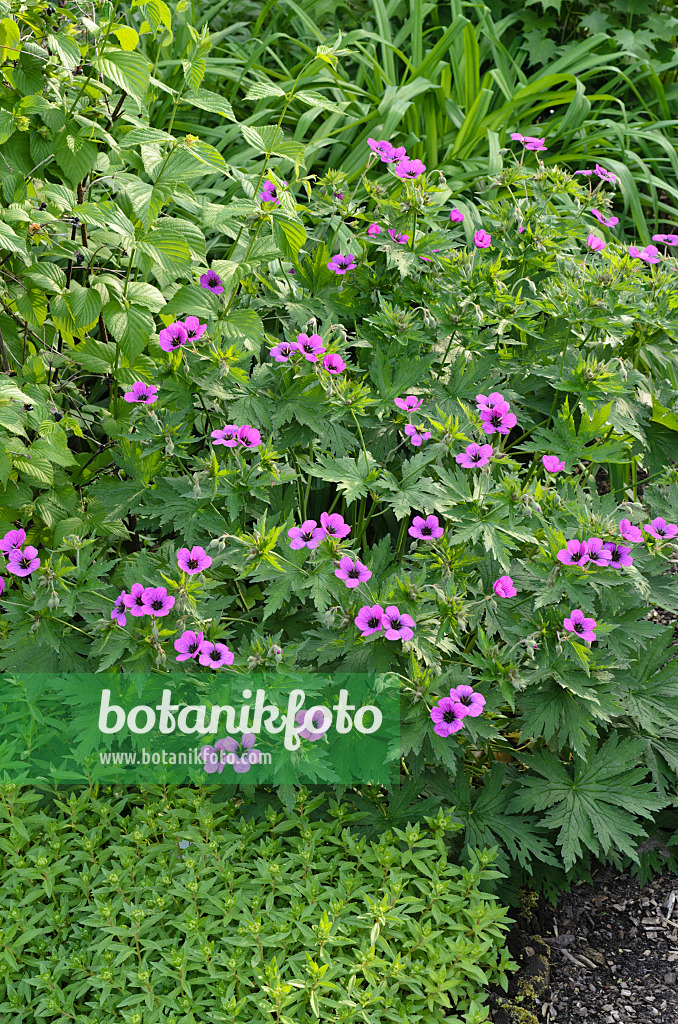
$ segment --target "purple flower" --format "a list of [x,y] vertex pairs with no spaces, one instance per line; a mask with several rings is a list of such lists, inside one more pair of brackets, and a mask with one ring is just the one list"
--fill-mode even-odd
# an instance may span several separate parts
[[124,627],[126,626],[126,607],[124,599],[127,596],[124,589],[114,603],[113,609],[111,611],[111,620],[115,621],[119,626]]
[[493,453],[493,447],[488,444],[480,445],[476,443],[471,443],[466,448],[464,453],[461,453],[456,456],[456,463],[465,468],[480,468],[488,464]]
[[221,294],[224,290],[222,282],[219,276],[214,270],[210,269],[204,274],[199,279],[200,286],[212,292],[213,294],[217,295]]
[[345,255],[337,254],[327,263],[327,268],[337,275],[345,275],[347,272],[356,268],[357,264],[353,256],[349,254]]
[[431,433],[422,425],[407,424],[404,429],[405,435],[410,438],[410,440],[413,446],[417,447],[421,446],[423,441],[430,439]]
[[[325,725],[325,713],[318,707],[311,716],[310,722],[316,731],[312,731],[307,728],[303,728],[298,731],[299,736],[312,742],[322,739],[330,725]],[[296,714],[295,719],[296,724],[300,725],[304,725],[307,713],[308,712],[303,709]]]
[[613,185],[616,183],[616,176],[611,172],[610,172],[596,163],[595,168],[595,173],[600,179],[604,180]]
[[234,661],[234,655],[225,644],[218,642],[212,642],[203,640],[200,645],[199,650],[199,664],[202,666],[208,666],[214,668],[219,668],[225,665],[232,665]]
[[643,538],[641,530],[636,526],[631,523],[629,519],[625,518],[620,521],[619,526],[619,530],[621,535],[624,540],[633,543],[642,542]]
[[402,159],[396,164],[395,173],[399,178],[407,180],[414,180],[426,171],[426,166],[419,159]]
[[275,204],[279,204],[279,200],[277,196],[277,189],[275,183],[269,180],[265,180],[262,192],[260,194],[260,199],[264,202],[270,202]]
[[587,246],[591,251],[596,252],[602,251],[606,248],[607,244],[602,238],[592,233],[587,236]]
[[558,551],[557,558],[561,563],[568,565],[583,565],[589,560],[587,543],[574,539],[566,541],[566,548]]
[[213,774],[217,772],[221,774],[226,763],[226,756],[224,752],[232,749],[227,743],[235,743],[235,750],[239,746],[231,737],[216,740],[214,745],[204,745],[200,751],[200,755],[204,762],[205,771],[209,774]]
[[592,176],[594,172],[590,169],[581,169],[583,170],[578,170],[574,172],[575,175],[590,176]]
[[525,231],[525,227],[523,225],[519,225],[517,229],[517,233],[520,234],[524,232]]
[[178,550],[177,555],[178,567],[191,576],[211,567],[212,562],[212,558],[206,554],[205,550],[199,546],[193,546],[190,550],[185,547]]
[[629,246],[629,255],[633,258],[639,259],[649,264],[655,264],[661,261],[661,257],[656,246],[652,245],[647,245],[642,251],[635,246]]
[[411,525],[408,530],[409,535],[416,539],[427,540],[431,540],[443,536],[444,532],[444,528],[440,526],[437,516],[431,514],[424,519],[422,516],[415,516]]
[[[424,255],[419,255],[420,259],[427,262],[431,262],[432,261],[432,257]],[[431,250],[432,253],[438,253],[442,250],[438,249],[434,249],[436,250]]]
[[37,556],[38,553],[36,548],[29,545],[22,549],[18,548],[14,548],[8,553],[6,568],[8,572],[21,577],[25,577],[29,575],[41,565],[40,560]]
[[606,544],[604,545],[602,539],[595,537],[587,539],[587,552],[589,560],[600,567],[607,567],[611,559],[611,554]]
[[229,424],[221,428],[211,432],[211,436],[213,440],[213,444],[216,446],[222,445],[231,448],[237,447],[238,441],[238,434],[239,428],[237,425]]
[[185,344],[188,339],[188,334],[181,322],[178,321],[162,329],[159,333],[159,343],[162,350],[166,352],[170,352],[179,347]]
[[198,317],[190,315],[183,321],[177,321],[177,323],[182,325],[190,342],[196,340],[204,334],[207,329],[207,324],[201,324]]
[[355,626],[360,630],[363,637],[366,637],[382,629],[384,617],[384,610],[380,605],[366,606],[362,606],[355,618]]
[[325,536],[335,539],[340,540],[346,537],[350,532],[350,526],[346,524],[343,518],[340,514],[323,512],[320,517],[320,524]]
[[343,556],[338,564],[338,568],[333,571],[337,578],[345,582],[345,586],[352,589],[358,587],[360,583],[367,582],[372,576],[372,572],[361,562],[358,559],[354,560],[348,556]]
[[513,584],[512,578],[506,574],[497,579],[493,585],[494,591],[499,598],[509,598],[514,597],[517,593],[517,591]]
[[519,133],[511,133],[511,139],[515,141],[521,141],[525,149],[531,151],[544,151],[548,148],[545,145],[545,138],[540,138],[529,136],[524,136]]
[[486,434],[491,434],[497,432],[504,435],[509,433],[512,428],[516,425],[517,421],[515,414],[502,410],[505,404],[508,411],[508,403],[504,403],[493,410],[482,410],[480,414],[481,418],[481,426]]
[[261,443],[261,435],[259,430],[248,424],[244,424],[238,428],[237,435],[238,443],[244,448],[249,449],[258,447]]
[[630,548],[626,546],[621,546],[611,542],[605,542],[605,548],[609,555],[609,560],[608,565],[612,567],[628,566],[633,564],[633,560],[630,554]]
[[210,774],[221,773],[226,764],[230,764],[236,772],[240,774],[248,772],[252,764],[257,764],[261,762],[261,751],[255,748],[256,735],[252,733],[244,733],[240,743],[233,737],[227,737],[217,740],[213,745],[206,745],[201,748],[200,754],[205,764],[205,771]]
[[660,517],[656,517],[648,524],[644,525],[645,531],[660,540],[665,539],[670,539],[674,537],[678,534],[678,525],[666,522],[664,518]]
[[405,147],[395,147],[389,142],[385,140],[377,141],[373,139],[369,138],[367,142],[372,152],[379,156],[382,162],[387,163],[392,163],[404,159],[406,155],[406,151]]
[[25,531],[22,528],[9,530],[0,541],[0,551],[9,554],[14,548],[19,548],[25,543],[26,537]]
[[330,353],[324,356],[322,366],[327,372],[333,375],[340,374],[345,369],[347,364],[344,361],[337,353]]
[[656,241],[669,246],[674,246],[678,245],[678,235],[674,234],[658,234],[652,236],[652,240]]
[[174,641],[174,647],[178,654],[176,658],[176,662],[182,662],[197,657],[201,646],[204,640],[204,633],[190,630],[185,630],[178,639]]
[[299,345],[295,342],[282,341],[269,351],[274,360],[280,362],[288,361],[291,354],[299,350]]
[[389,236],[398,244],[406,244],[409,239],[409,235],[403,234],[398,235],[394,229],[389,229],[388,232]]
[[1,595],[5,588],[5,583],[4,579],[0,576],[0,595]]
[[290,548],[294,550],[299,550],[305,547],[312,549],[317,548],[321,540],[326,536],[324,528],[318,526],[316,520],[307,520],[302,523],[301,527],[293,527],[288,530],[288,536],[291,540]]
[[458,702],[453,701],[450,697],[444,697],[439,700],[438,704],[433,706],[430,713],[434,726],[434,731],[438,736],[446,737],[459,731],[463,726],[463,719],[468,715],[468,708]]
[[384,610],[383,623],[386,638],[391,640],[402,639],[406,641],[413,637],[415,623],[413,618],[408,613],[401,613],[396,606],[389,606]]
[[166,588],[162,587],[146,587],[143,592],[143,604],[145,613],[157,617],[161,617],[167,615],[174,605],[176,600],[174,596],[168,594]]
[[465,218],[463,213],[459,208],[453,207],[450,213],[450,219],[452,223],[459,223],[463,222]]
[[344,193],[342,192],[334,192],[334,197],[340,202],[344,200]]
[[381,234],[381,228],[378,223],[374,222],[367,229],[367,235],[371,236],[375,236]]
[[450,698],[453,702],[466,708],[468,717],[477,717],[481,715],[486,702],[486,700],[483,695],[476,691],[469,685],[463,684],[451,689],[450,692]]
[[318,357],[327,351],[323,345],[323,340],[321,336],[317,334],[308,335],[300,332],[297,339],[298,350],[303,354],[307,361],[314,363],[318,361]]
[[410,412],[415,411],[423,404],[423,399],[413,395],[407,395],[405,398],[397,397],[393,400],[396,406],[404,411]]
[[156,385],[149,385],[143,382],[137,381],[132,386],[132,390],[124,394],[124,400],[129,403],[133,403],[140,402],[146,404],[153,404],[158,398]]
[[483,249],[491,246],[491,235],[483,229],[477,230],[474,235],[474,243],[477,248]]
[[619,218],[612,216],[608,218],[599,212],[597,208],[592,208],[591,211],[592,215],[602,224],[609,227],[615,226],[619,222]]
[[148,614],[144,599],[144,595],[146,588],[140,583],[136,583],[132,585],[130,593],[126,594],[123,590],[123,602],[125,606],[130,612],[133,617],[140,617]]
[[565,463],[556,455],[542,456],[542,463],[547,472],[552,473],[556,473],[565,469]]
[[503,395],[497,392],[492,392],[487,396],[480,394],[476,395],[476,400],[479,412],[485,411],[494,411],[496,408],[506,406],[502,411],[507,411],[510,407],[509,403],[504,400]]
[[563,624],[566,630],[573,632],[584,640],[590,642],[596,639],[594,631],[597,624],[595,620],[585,617],[584,613],[579,609],[575,609],[571,611],[570,616],[564,619]]

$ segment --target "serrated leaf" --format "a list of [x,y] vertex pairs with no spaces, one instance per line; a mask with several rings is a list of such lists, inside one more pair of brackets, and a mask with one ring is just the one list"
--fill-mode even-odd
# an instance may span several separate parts
[[140,105],[144,103],[149,84],[150,74],[149,62],[140,52],[128,52],[127,50],[107,48],[101,56],[93,56],[92,65],[100,72],[137,100]]

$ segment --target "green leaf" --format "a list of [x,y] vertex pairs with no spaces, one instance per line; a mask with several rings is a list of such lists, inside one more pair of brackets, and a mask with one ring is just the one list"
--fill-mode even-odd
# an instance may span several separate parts
[[16,128],[16,122],[13,114],[8,111],[2,110],[0,113],[0,145],[5,143],[12,135]]
[[80,134],[82,128],[75,122],[70,122],[58,131],[54,139],[54,155],[57,162],[68,182],[74,186],[84,178],[94,166],[98,153],[96,145]]
[[4,250],[21,254],[27,259],[27,252],[26,245],[23,239],[16,235],[12,228],[0,221],[0,250]]
[[146,126],[145,127],[135,128],[127,133],[118,140],[118,146],[122,149],[128,149],[138,145],[156,143],[175,142],[174,136],[162,130]]
[[199,89],[191,94],[186,94],[181,97],[181,103],[186,103],[201,109],[224,116],[233,121],[236,120],[232,107],[228,100],[218,94],[205,89]]
[[0,22],[0,62],[4,63],[9,60],[16,60],[20,55],[19,49],[20,39],[20,30],[18,25],[12,18],[3,18]]
[[278,247],[288,259],[296,262],[300,251],[306,240],[306,231],[302,225],[284,218],[276,217],[273,221],[273,236]]
[[146,346],[154,329],[153,317],[141,309],[134,307],[125,308],[118,300],[112,300],[103,307],[102,315],[107,328],[119,344],[122,351],[131,360],[141,353]]
[[149,84],[150,73],[149,62],[141,53],[109,48],[104,51],[103,55],[92,57],[92,63],[93,67],[111,80],[130,95],[136,99],[140,106],[144,103]]
[[49,47],[57,53],[64,67],[69,70],[76,68],[81,62],[82,58],[79,46],[73,38],[62,31],[56,34],[52,34],[48,35],[47,40]]

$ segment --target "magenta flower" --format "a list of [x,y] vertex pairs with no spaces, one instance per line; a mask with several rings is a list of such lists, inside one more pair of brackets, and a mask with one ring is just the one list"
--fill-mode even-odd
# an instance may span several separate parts
[[450,219],[452,223],[459,223],[463,222],[465,218],[464,215],[460,209],[456,207],[453,207],[450,213]]
[[678,235],[674,234],[658,234],[652,236],[652,240],[656,241],[669,246],[674,246],[678,245]]
[[611,559],[611,554],[607,547],[607,544],[604,545],[602,539],[594,537],[587,540],[587,552],[589,560],[600,567],[607,567]]
[[431,433],[422,425],[407,424],[404,428],[405,435],[410,438],[410,440],[413,446],[417,447],[421,446],[423,441],[430,439]]
[[220,277],[214,270],[210,269],[199,278],[200,287],[210,290],[213,294],[218,295],[225,291]]
[[210,774],[221,773],[227,763],[231,765],[236,772],[240,774],[248,772],[252,764],[260,764],[262,755],[260,751],[254,747],[257,736],[253,733],[244,733],[240,743],[233,737],[226,737],[215,741],[214,745],[206,745],[201,748],[200,755],[204,762],[205,771]]
[[1,595],[5,588],[5,583],[4,579],[0,576],[0,595]]
[[215,740],[214,745],[204,745],[199,752],[204,764],[205,771],[209,774],[222,773],[226,763],[227,752],[231,751],[231,747],[226,745],[229,743],[235,744],[235,749],[238,749],[238,744],[232,737]]
[[619,222],[619,218],[614,216],[606,217],[602,214],[596,208],[592,208],[591,211],[592,215],[602,224],[609,227],[615,226]]
[[264,202],[270,202],[274,204],[279,204],[279,200],[277,194],[277,188],[273,181],[267,180],[264,183],[262,192],[260,194],[260,199]]
[[26,533],[22,528],[9,530],[0,541],[0,551],[8,555],[13,549],[22,547],[26,539]]
[[158,398],[157,389],[156,385],[149,385],[143,382],[137,381],[132,386],[132,390],[124,394],[124,400],[129,403],[133,403],[140,402],[146,404],[153,404]]
[[337,254],[327,263],[327,268],[337,275],[345,275],[347,272],[356,268],[357,264],[353,256],[349,254],[345,255]]
[[483,249],[491,246],[491,235],[483,229],[477,230],[474,235],[474,243],[477,248]]
[[413,618],[408,613],[401,613],[396,606],[389,606],[384,610],[383,623],[383,627],[385,631],[385,637],[391,640],[402,639],[406,641],[413,637],[415,623]]
[[595,173],[600,179],[604,180],[613,185],[616,183],[616,176],[611,172],[610,172],[596,163],[595,168]]
[[468,715],[468,710],[462,703],[453,701],[449,696],[440,699],[438,703],[432,707],[430,714],[431,718],[434,723],[434,731],[438,736],[446,737],[459,731],[463,726],[463,719]]
[[350,526],[346,524],[343,518],[340,514],[323,512],[320,517],[320,524],[325,536],[334,539],[340,540],[346,537],[350,532]]
[[321,336],[317,334],[308,335],[301,332],[297,338],[297,344],[299,350],[309,362],[318,362],[318,357],[327,351],[323,345],[323,340]]
[[6,568],[8,572],[21,577],[25,577],[29,575],[40,566],[41,562],[37,555],[38,553],[36,548],[29,545],[22,549],[18,548],[14,548],[8,553]]
[[625,518],[620,521],[619,526],[619,530],[621,535],[624,540],[633,543],[642,542],[643,538],[641,530],[636,526],[631,523],[629,519]]
[[410,412],[415,411],[423,404],[424,399],[413,395],[408,395],[404,398],[398,397],[394,398],[394,404],[399,408],[404,411]]
[[596,639],[594,631],[597,624],[595,620],[586,617],[581,609],[575,609],[570,612],[570,617],[566,617],[563,622],[565,629],[574,633],[587,642],[591,642]]
[[293,527],[288,530],[288,537],[291,539],[290,548],[294,550],[299,550],[305,547],[311,549],[317,548],[319,544],[324,538],[326,534],[323,528],[318,526],[316,520],[307,520],[302,523],[301,527]]
[[149,587],[144,589],[143,594],[143,605],[146,613],[153,616],[160,617],[167,615],[174,605],[176,600],[174,596],[168,594],[166,588],[162,587]]
[[199,664],[202,666],[208,666],[212,668],[220,668],[225,665],[231,666],[234,661],[234,655],[225,644],[218,642],[212,642],[203,640],[200,645],[198,653],[199,655]]
[[[504,435],[508,434],[512,428],[516,425],[517,421],[516,415],[508,411],[508,403],[504,403],[493,410],[482,410],[480,414],[481,418],[481,426],[486,434],[491,434],[495,432]],[[506,405],[506,411],[502,408]]]
[[366,605],[361,608],[355,618],[355,626],[360,630],[363,637],[366,637],[382,629],[384,618],[384,610],[381,606],[377,605],[370,606]]
[[406,155],[406,151],[405,147],[395,147],[389,142],[385,140],[377,141],[370,138],[366,141],[372,152],[379,156],[382,162],[387,163],[392,163],[404,159]]
[[352,589],[358,587],[360,583],[367,582],[372,576],[372,572],[361,562],[357,559],[354,561],[350,556],[344,556],[338,563],[338,568],[334,570],[335,576],[344,582],[346,587]]
[[[432,261],[432,257],[420,254],[419,257],[422,260],[427,262],[431,262]],[[431,250],[432,253],[438,253],[442,250],[438,249],[434,249],[436,250]]]
[[644,525],[645,531],[659,540],[674,538],[678,533],[678,525],[666,522],[664,518],[660,517],[656,517],[648,524]]
[[299,350],[299,345],[295,342],[282,341],[270,350],[270,353],[274,360],[280,362],[288,361],[289,358],[294,352]]
[[526,150],[538,152],[548,150],[544,143],[545,143],[545,138],[540,138],[529,136],[524,136],[519,133],[511,133],[511,139],[515,141],[521,141]]
[[337,353],[330,353],[325,355],[322,364],[324,369],[329,373],[333,375],[340,374],[345,369],[347,364],[344,361]]
[[661,257],[656,246],[652,245],[647,245],[642,251],[635,246],[629,246],[629,255],[633,258],[639,259],[649,264],[655,264],[661,261]]
[[611,542],[605,542],[605,548],[609,555],[609,567],[615,567],[633,565],[633,560],[630,554],[631,549],[626,546],[621,546]]
[[159,333],[159,343],[162,350],[166,352],[170,352],[185,344],[188,339],[188,335],[182,323],[178,321],[162,329]]
[[253,427],[248,424],[244,424],[238,428],[237,435],[237,439],[240,446],[247,449],[257,448],[261,443],[261,435],[258,429]]
[[558,551],[557,558],[561,563],[568,565],[583,565],[589,560],[587,543],[574,539],[566,541],[566,548]]
[[492,392],[487,396],[480,394],[476,395],[476,400],[479,413],[485,410],[490,411],[494,411],[495,408],[505,405],[506,409],[503,411],[507,411],[510,407],[509,403],[504,400],[503,395],[497,392]]
[[110,616],[112,621],[116,621],[119,626],[124,627],[126,626],[126,607],[124,599],[127,595],[123,590],[117,599],[116,599]]
[[592,176],[594,172],[590,169],[581,169],[583,170],[578,170],[574,172],[575,175],[590,176]]
[[144,595],[146,588],[140,583],[136,583],[132,585],[130,593],[126,594],[123,590],[123,602],[125,606],[130,612],[133,617],[140,617],[148,614],[144,599]]
[[374,222],[367,229],[367,235],[371,236],[375,236],[381,234],[381,228],[378,223]]
[[396,164],[395,173],[399,178],[406,180],[414,180],[426,171],[426,166],[419,160],[402,159]]
[[193,546],[190,550],[185,547],[178,550],[177,555],[178,567],[191,576],[211,567],[212,559],[201,546]]
[[604,240],[595,234],[592,233],[587,236],[587,246],[591,251],[596,252],[602,251],[606,248],[607,244]]
[[238,434],[239,428],[237,425],[229,424],[210,433],[213,440],[213,444],[216,446],[222,445],[231,448],[235,448],[238,443]]
[[497,596],[504,599],[514,597],[517,593],[517,591],[513,584],[512,578],[506,574],[497,579],[493,585],[493,589]]
[[493,453],[493,447],[488,444],[480,445],[476,443],[471,443],[466,448],[464,453],[461,453],[456,456],[456,463],[465,468],[481,468],[489,463]]
[[181,662],[197,657],[201,646],[204,640],[204,633],[190,630],[185,630],[178,639],[174,641],[174,647],[178,654],[175,660]]
[[542,463],[547,472],[552,473],[556,473],[565,469],[565,463],[555,455],[542,456]]
[[388,232],[389,236],[398,244],[406,244],[409,239],[409,235],[403,234],[398,235],[394,229],[389,229]]
[[451,689],[450,692],[450,699],[455,703],[465,707],[469,717],[477,717],[481,715],[486,702],[486,700],[483,695],[476,691],[469,685],[463,684]]
[[424,519],[422,516],[415,516],[411,525],[408,530],[409,535],[416,539],[425,540],[430,540],[440,538],[444,533],[444,528],[440,526],[437,516],[431,514]]
[[[314,732],[307,728],[303,728],[298,731],[299,736],[312,742],[322,739],[330,725],[325,725],[325,717],[324,713],[321,709],[317,709],[311,716],[311,724],[314,730]],[[304,725],[307,713],[303,708],[295,717],[295,721],[297,725]]]
[[207,324],[201,324],[198,317],[194,316],[187,316],[184,321],[177,321],[178,324],[181,324],[186,332],[189,341],[195,341],[203,335],[207,329]]
[[523,225],[519,225],[517,229],[517,233],[520,234],[524,232],[525,231],[525,227]]

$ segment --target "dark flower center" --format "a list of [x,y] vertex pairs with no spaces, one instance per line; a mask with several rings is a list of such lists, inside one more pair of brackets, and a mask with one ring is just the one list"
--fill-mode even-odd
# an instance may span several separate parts
[[197,330],[192,328],[188,328],[190,329],[186,329],[187,334],[189,338],[193,338],[197,335]]
[[450,724],[456,721],[458,716],[456,711],[453,707],[444,713],[443,718],[444,722]]
[[210,656],[211,660],[215,661],[219,661],[221,657],[221,653],[214,649],[210,652]]
[[574,630],[578,633],[584,632],[583,631],[583,624],[580,622],[575,622],[574,625]]
[[368,627],[372,628],[376,628],[380,625],[380,621],[377,616],[373,616],[368,619]]
[[308,540],[312,539],[313,535],[313,531],[311,530],[306,532],[302,532],[302,537],[304,540]]
[[571,555],[573,561],[577,561],[581,558],[584,553],[582,550],[578,550],[580,551],[573,552]]
[[349,578],[358,578],[360,574],[358,569],[355,566],[349,570],[347,574]]
[[188,561],[188,567],[192,569],[196,569],[198,566],[198,562],[195,558],[190,558]]
[[660,527],[656,527],[656,531],[658,534],[663,536],[665,532],[664,528]]
[[200,645],[198,641],[195,641],[188,645],[188,653],[193,654],[197,651]]
[[153,599],[151,606],[154,610],[158,610],[162,609],[163,605],[163,603],[162,599],[155,599],[154,601]]
[[621,556],[621,552],[619,550],[615,549],[611,554],[611,561],[614,562],[620,561]]
[[421,529],[421,535],[425,535],[427,536],[432,534],[432,528],[428,526],[422,526]]
[[456,702],[462,704],[469,707],[472,703],[472,695],[465,695],[456,698]]
[[135,600],[135,604],[137,607],[141,607],[144,603],[143,596],[143,594],[139,593],[134,600]]
[[390,628],[398,630],[401,628],[401,622],[400,618],[397,618],[389,620]]
[[210,275],[208,279],[209,283],[216,286],[218,283],[218,277],[215,275]]
[[495,411],[491,415],[491,421],[493,425],[500,425],[502,420],[502,415]]

